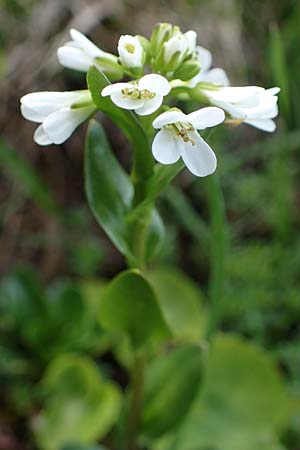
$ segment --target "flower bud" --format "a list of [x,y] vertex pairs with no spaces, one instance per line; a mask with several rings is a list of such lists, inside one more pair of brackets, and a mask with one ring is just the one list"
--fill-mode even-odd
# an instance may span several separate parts
[[138,38],[133,36],[128,35],[124,35],[120,37],[118,45],[118,50],[122,66],[127,69],[134,74],[137,75],[142,73],[145,56],[143,48]]
[[150,39],[151,51],[152,56],[156,56],[161,49],[163,44],[171,38],[173,33],[173,27],[171,24],[165,23],[158,23],[154,28]]
[[174,71],[185,58],[188,50],[188,41],[186,37],[181,33],[177,33],[177,34],[173,36],[170,40],[164,43],[164,62],[165,66],[168,71]]
[[191,56],[195,51],[196,53],[197,43],[197,33],[195,32],[196,31],[190,30],[183,34],[186,38],[188,43],[188,52]]
[[191,59],[186,61],[177,68],[173,75],[174,80],[175,79],[179,79],[183,81],[187,81],[191,79],[197,75],[200,71],[201,69],[200,65],[198,61],[194,59]]

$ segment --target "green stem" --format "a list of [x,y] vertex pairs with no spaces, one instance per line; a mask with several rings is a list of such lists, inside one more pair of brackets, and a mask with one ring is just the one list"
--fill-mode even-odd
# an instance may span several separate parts
[[128,431],[127,450],[135,450],[137,447],[137,437],[140,421],[142,409],[143,396],[144,382],[144,373],[145,361],[143,355],[139,354],[135,356],[135,361],[132,373],[131,383],[132,393],[129,409],[128,424]]
[[222,301],[225,284],[225,271],[226,259],[228,248],[228,232],[226,223],[224,202],[217,171],[215,174],[207,178],[208,195],[211,221],[211,243],[210,247],[211,259],[211,272],[209,289],[211,304],[211,311],[206,334],[207,339],[210,341],[212,337],[215,333],[222,317],[223,308]]

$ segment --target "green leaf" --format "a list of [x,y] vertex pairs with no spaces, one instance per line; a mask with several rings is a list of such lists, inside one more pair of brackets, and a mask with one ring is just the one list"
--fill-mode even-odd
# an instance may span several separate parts
[[178,426],[184,419],[189,409],[198,390],[202,375],[202,353],[199,346],[188,346],[176,349],[152,362],[148,368],[146,373],[144,401],[141,423],[141,434],[149,438],[157,437]]
[[25,191],[27,195],[31,198],[42,208],[57,216],[61,216],[61,211],[54,198],[43,181],[40,176],[30,164],[29,162],[25,160],[21,154],[9,146],[4,139],[0,138],[0,159],[1,169],[6,171],[17,183],[19,187]]
[[289,71],[288,73],[289,66],[287,62],[286,55],[286,50],[284,46],[285,40],[282,35],[278,27],[273,24],[270,30],[270,61],[271,71],[275,84],[281,88],[281,91],[279,97],[279,101],[281,105],[287,120],[291,117],[291,109],[289,78]]
[[169,185],[165,192],[164,197],[172,209],[176,219],[183,228],[185,230],[192,236],[202,250],[208,254],[211,236],[209,228],[196,209],[187,195],[183,192],[181,188],[173,185]]
[[147,274],[147,278],[153,287],[165,320],[173,334],[176,338],[191,341],[196,341],[202,336],[204,314],[202,305],[203,301],[203,296],[199,288],[194,282],[178,269],[169,267],[163,267],[152,270]]
[[107,447],[95,445],[85,445],[71,444],[63,447],[61,450],[108,450]]
[[181,429],[170,438],[167,446],[163,446],[164,450],[173,448],[176,441],[176,450],[205,450],[209,448],[217,450],[252,450],[272,448],[277,439],[276,435],[286,423],[288,406],[286,392],[281,378],[272,362],[263,351],[255,349],[238,338],[227,336],[219,336],[214,343],[207,362],[205,381],[203,388],[195,399],[192,408]]
[[106,138],[104,131],[101,125],[94,121],[91,121],[87,134],[85,160],[85,176],[86,192],[90,207],[98,222],[102,227],[119,250],[122,253],[129,259],[135,259],[129,244],[130,240],[128,229],[125,222],[125,216],[129,211],[133,195],[133,190],[132,185],[128,176],[115,157]]
[[154,293],[151,287],[145,279],[140,275],[138,271],[127,271],[118,275],[107,287],[100,301],[100,324],[106,329],[113,332],[125,333],[130,339],[132,344],[135,348],[139,348],[149,343],[156,342],[168,337],[169,331],[165,323],[160,310]]
[[[90,348],[96,343],[100,344],[105,338],[99,329],[96,318],[98,309],[93,300],[84,295],[73,281],[61,280],[51,284],[47,291],[32,271],[23,269],[3,280],[0,287],[0,312],[3,326],[15,336],[16,332],[24,347],[28,349],[37,359],[41,359],[45,362],[62,352]],[[100,294],[98,294],[98,304]]]
[[98,108],[102,111],[119,127],[120,127],[131,143],[134,151],[134,166],[138,166],[139,171],[138,175],[135,171],[135,175],[145,182],[152,174],[153,158],[149,146],[148,139],[143,129],[140,125],[135,115],[131,112],[122,109],[113,104],[109,97],[101,97],[101,90],[110,83],[104,74],[96,69],[96,67],[91,67],[87,75],[87,82],[94,102]]
[[96,365],[88,358],[72,355],[64,355],[53,362],[48,369],[42,382],[42,387],[46,397],[44,408],[33,420],[32,424],[35,437],[39,447],[44,450],[56,450],[65,445],[74,443],[83,444],[92,444],[105,435],[116,421],[119,415],[121,398],[118,387],[112,382],[102,379]]

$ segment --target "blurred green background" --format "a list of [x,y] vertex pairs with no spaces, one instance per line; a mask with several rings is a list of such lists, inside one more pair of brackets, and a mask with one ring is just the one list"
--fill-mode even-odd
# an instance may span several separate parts
[[[101,398],[101,388],[110,376],[123,389],[127,384],[127,372],[116,363],[111,344],[97,322],[98,307],[97,298],[107,280],[126,267],[124,261],[97,225],[87,206],[83,182],[83,146],[85,131],[84,125],[63,146],[40,148],[31,139],[35,126],[21,118],[18,99],[27,92],[50,90],[69,90],[85,88],[85,75],[59,68],[55,50],[68,39],[68,29],[75,28],[86,34],[101,48],[115,53],[119,34],[149,34],[157,21],[178,24],[184,30],[197,30],[199,43],[213,52],[215,66],[225,68],[233,85],[280,86],[278,129],[272,136],[246,126],[220,130],[214,139],[218,157],[218,167],[227,221],[226,231],[228,250],[225,262],[225,288],[222,294],[222,331],[237,334],[267,352],[283,376],[290,403],[288,419],[276,445],[259,446],[264,450],[285,449],[300,450],[300,237],[299,233],[300,169],[300,3],[296,0],[175,0],[171,1],[111,0],[0,0],[0,187],[1,211],[0,260],[1,283],[0,298],[0,450],[34,449],[59,450],[53,435],[64,434],[64,419],[68,417],[79,434],[84,437],[86,425],[95,442],[100,439],[99,423],[108,428],[119,393],[110,385],[104,404],[105,413],[91,407],[92,399]],[[209,181],[196,179],[184,171],[164,194],[158,206],[167,227],[164,245],[154,266],[177,266],[186,274],[207,309],[211,230],[208,225],[209,205]],[[80,405],[84,419],[70,419],[67,407],[58,416],[55,402],[63,398],[77,400],[86,386],[82,379],[95,377],[96,366],[101,366],[104,376],[96,391],[91,390]],[[130,164],[130,149],[124,137],[105,117],[99,114],[117,157],[127,168]],[[65,378],[71,369],[79,375],[67,389]],[[76,392],[76,399],[69,392]]]

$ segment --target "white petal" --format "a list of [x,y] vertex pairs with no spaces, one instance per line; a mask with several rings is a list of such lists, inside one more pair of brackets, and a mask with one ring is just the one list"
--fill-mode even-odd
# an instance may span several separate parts
[[21,98],[21,104],[39,113],[44,117],[64,107],[69,106],[80,98],[82,94],[78,92],[51,92],[41,92],[31,93],[26,95]]
[[194,175],[202,177],[209,175],[215,171],[217,164],[216,156],[208,144],[195,132],[192,132],[188,134],[195,142],[194,147],[190,142],[186,143],[182,146],[181,153],[182,158],[187,167]]
[[45,146],[49,145],[53,143],[52,141],[46,133],[43,127],[43,125],[40,125],[36,130],[34,134],[34,140],[38,145]]
[[170,130],[163,129],[158,132],[155,137],[152,144],[152,152],[155,159],[159,162],[163,164],[173,164],[179,159],[180,155],[180,144],[181,138],[177,138]]
[[141,116],[148,115],[149,115],[156,111],[161,105],[163,101],[163,97],[158,95],[152,99],[144,101],[144,105],[136,109],[136,113]]
[[57,51],[57,56],[59,61],[62,66],[84,72],[87,72],[93,63],[93,59],[85,53],[81,49],[71,46],[62,46]]
[[204,81],[213,83],[221,85],[227,88],[230,84],[228,77],[226,73],[223,69],[219,68],[215,68],[208,71],[203,74],[200,81]]
[[89,56],[92,58],[100,57],[103,55],[103,51],[101,50],[84,35],[78,31],[74,29],[73,28],[70,32],[72,38],[78,46],[84,50],[87,54]]
[[174,123],[179,122],[185,122],[187,121],[187,117],[182,111],[178,110],[170,110],[161,114],[154,120],[152,124],[154,128],[159,129],[161,128],[165,125]]
[[90,117],[95,110],[95,106],[90,106],[90,107],[74,109],[69,108],[65,108],[48,116],[43,123],[43,127],[46,133],[53,142],[55,144],[60,144],[67,140],[79,125],[83,122]]
[[210,51],[200,46],[197,46],[196,50],[197,54],[197,57],[200,63],[201,69],[201,71],[206,71],[211,67],[212,63],[212,55]]
[[276,128],[276,124],[273,120],[269,119],[263,119],[261,120],[245,120],[244,123],[248,124],[263,131],[270,132],[274,132]]
[[176,33],[171,39],[164,43],[164,54],[166,63],[168,63],[172,57],[175,53],[179,52],[183,59],[184,55],[188,49],[188,42],[187,37],[180,33]]
[[260,98],[260,102],[257,106],[250,108],[240,108],[244,112],[247,119],[270,119],[275,118],[278,114],[278,108],[277,104],[278,98],[274,96],[270,96],[265,92]]
[[274,88],[267,89],[266,92],[270,95],[276,95],[280,92],[280,88],[278,87],[272,87]]
[[118,91],[111,94],[111,100],[119,107],[124,109],[133,110],[143,106],[145,101],[141,99],[136,99],[124,96],[125,95],[121,93],[123,92]]
[[[133,67],[134,68],[143,66],[143,49],[140,42],[136,37],[129,35],[122,35],[119,40],[118,45],[118,51],[121,61],[124,66],[129,68]],[[128,51],[129,45],[133,51]]]
[[21,104],[21,112],[24,118],[33,122],[40,123],[44,120],[46,116],[38,111],[36,111],[23,104]]
[[231,103],[239,103],[256,94],[264,92],[263,88],[255,86],[246,86],[244,87],[225,87],[217,90],[205,91],[208,93],[209,97],[213,99]]
[[149,74],[144,76],[139,80],[138,85],[139,90],[144,90],[144,89],[157,94],[158,95],[163,96],[168,95],[171,89],[168,80],[164,77],[160,75],[156,74]]
[[213,99],[212,103],[220,108],[221,108],[228,113],[233,117],[238,119],[242,119],[246,117],[246,115],[241,109],[236,106],[233,106],[232,104],[220,101],[214,100]]
[[194,53],[196,49],[197,38],[197,34],[194,30],[190,30],[184,33],[184,34],[187,39],[189,52]]
[[134,84],[128,83],[115,83],[107,86],[102,90],[101,95],[104,96],[109,96],[113,94],[113,93],[120,92],[124,89],[127,88],[132,88],[136,89],[137,88]]
[[223,110],[219,108],[215,107],[206,107],[201,109],[200,109],[187,115],[188,122],[192,124],[194,128],[199,129],[204,129],[208,127],[212,127],[217,125],[221,123],[225,120],[225,114]]

